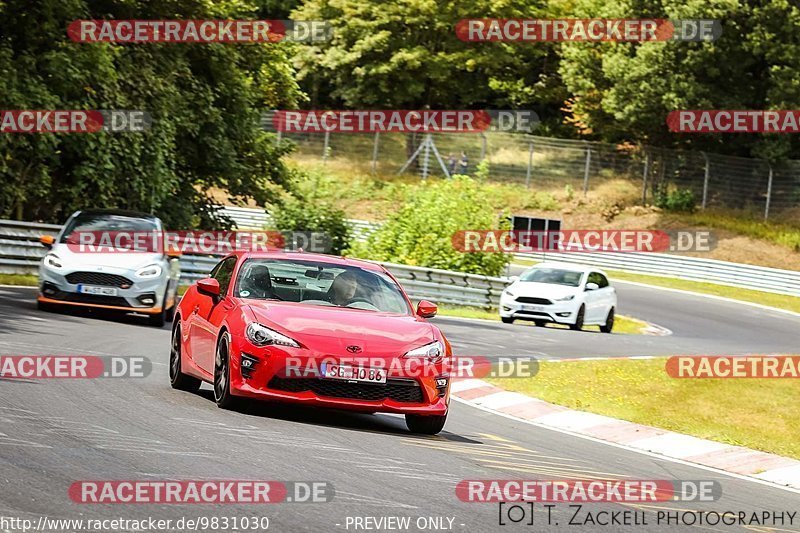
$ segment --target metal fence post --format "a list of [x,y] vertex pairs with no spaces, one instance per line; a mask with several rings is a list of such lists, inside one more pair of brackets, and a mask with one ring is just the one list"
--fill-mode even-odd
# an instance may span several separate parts
[[277,134],[277,138],[276,143],[279,144],[282,140],[282,130],[280,129],[278,129]]
[[529,142],[529,155],[527,167],[526,178],[526,188],[530,187],[531,176],[532,172],[532,164],[534,145],[533,147],[533,142]]
[[584,173],[584,181],[583,188],[584,196],[588,195],[588,190],[589,176],[591,161],[591,149],[587,143],[586,154],[585,166]]
[[373,149],[372,160],[372,173],[375,174],[377,170],[377,163],[379,144],[379,133],[380,132],[376,131],[374,137]]
[[643,175],[642,203],[642,205],[646,205],[647,193],[648,177],[650,166],[650,153],[646,151],[645,156]]
[[328,157],[328,153],[330,137],[330,131],[326,131],[324,136],[323,157],[323,163],[326,163]]
[[710,171],[710,164],[708,156],[705,152],[701,152],[705,160],[704,177],[703,189],[702,200],[702,209],[705,210],[707,205],[707,196],[709,179]]
[[767,189],[767,193],[765,205],[764,220],[768,220],[771,197],[773,180],[773,169],[770,163],[769,165],[768,184]]
[[481,139],[481,152],[480,159],[481,161],[485,159],[487,150],[487,137],[485,133],[481,131],[480,135]]

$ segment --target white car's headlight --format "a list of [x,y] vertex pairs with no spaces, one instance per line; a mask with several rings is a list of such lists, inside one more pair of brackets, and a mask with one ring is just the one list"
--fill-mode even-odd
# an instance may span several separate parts
[[433,342],[407,352],[403,357],[409,358],[413,358],[417,357],[422,358],[426,358],[432,361],[437,360],[444,356],[445,352],[444,347],[440,341],[435,341]]
[[257,346],[278,345],[299,348],[299,344],[291,338],[276,331],[266,327],[256,322],[251,322],[246,329],[246,336],[251,343]]
[[154,264],[143,267],[136,271],[136,275],[141,278],[152,278],[160,276],[162,272],[162,266],[155,264]]
[[513,298],[515,297],[515,294],[510,291],[511,290],[505,289],[502,294],[508,297]]
[[575,297],[574,293],[573,295],[568,295],[561,298],[557,298],[553,300],[557,301],[569,301],[574,299]]
[[48,253],[45,257],[44,261],[46,265],[55,268],[62,268],[62,264],[60,258],[56,254],[52,253]]

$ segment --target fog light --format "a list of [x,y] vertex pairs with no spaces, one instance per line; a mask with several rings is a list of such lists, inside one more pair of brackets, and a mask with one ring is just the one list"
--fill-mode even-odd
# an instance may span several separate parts
[[510,311],[511,309],[511,307],[506,306],[502,306],[502,310],[505,311]]
[[437,377],[435,380],[436,387],[439,397],[443,397],[446,392],[448,381],[448,377]]
[[569,312],[563,312],[559,313],[556,313],[557,316],[562,317],[566,317],[570,316],[571,313]]
[[245,379],[249,379],[252,375],[252,372],[255,370],[259,363],[259,360],[255,357],[248,354],[242,353],[240,366],[242,375]]
[[145,306],[152,307],[156,302],[156,297],[155,293],[146,293],[137,297],[138,302]]

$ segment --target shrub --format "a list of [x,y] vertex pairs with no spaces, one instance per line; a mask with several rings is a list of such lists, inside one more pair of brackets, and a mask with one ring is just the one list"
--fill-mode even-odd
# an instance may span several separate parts
[[431,181],[409,190],[402,207],[374,232],[365,243],[353,243],[350,253],[358,257],[369,259],[488,275],[500,275],[511,257],[506,253],[466,253],[456,250],[452,243],[453,234],[460,230],[474,230],[507,229],[507,220],[492,208],[482,196],[475,180],[465,176],[457,176],[450,180]]
[[688,189],[680,189],[670,190],[665,186],[658,188],[655,195],[655,205],[663,210],[674,212],[684,212],[693,213],[696,207],[696,199],[692,190]]

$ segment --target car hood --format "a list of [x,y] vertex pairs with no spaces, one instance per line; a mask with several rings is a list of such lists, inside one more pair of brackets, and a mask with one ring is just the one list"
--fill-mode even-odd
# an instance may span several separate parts
[[570,287],[556,284],[533,282],[518,282],[508,289],[516,296],[525,296],[538,297],[550,299],[556,299],[580,293],[580,287]]
[[360,356],[394,356],[403,355],[408,351],[436,340],[436,328],[423,320],[411,315],[402,315],[284,302],[265,302],[251,303],[248,307],[256,321],[291,337],[310,349],[331,354],[346,354],[346,347],[355,345],[361,348]]
[[163,254],[148,252],[114,252],[110,253],[92,252],[80,252],[72,250],[67,244],[59,243],[52,248],[51,252],[58,256],[65,269],[90,269],[94,267],[103,267],[135,270],[151,264],[161,262]]

